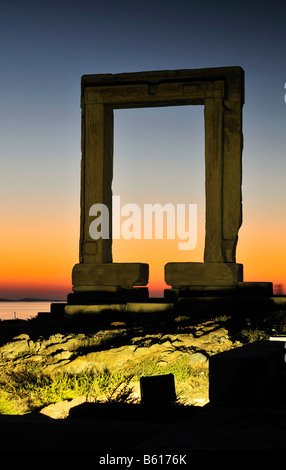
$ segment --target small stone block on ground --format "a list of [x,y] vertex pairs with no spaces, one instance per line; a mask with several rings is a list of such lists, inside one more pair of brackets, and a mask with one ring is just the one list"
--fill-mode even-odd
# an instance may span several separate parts
[[152,406],[169,405],[174,404],[176,398],[175,383],[175,379],[174,374],[165,374],[167,375],[149,376],[140,378],[141,404],[148,406]]

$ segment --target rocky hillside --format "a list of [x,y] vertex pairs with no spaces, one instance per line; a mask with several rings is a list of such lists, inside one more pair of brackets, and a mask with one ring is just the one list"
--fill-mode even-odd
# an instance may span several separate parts
[[[2,330],[2,344],[0,348],[0,387],[5,391],[4,385],[10,372],[14,376],[33,366],[41,374],[50,377],[59,374],[79,376],[105,373],[110,374],[119,373],[132,379],[128,383],[133,389],[133,398],[140,400],[139,379],[141,375],[152,375],[174,372],[177,395],[187,404],[204,405],[208,400],[208,360],[211,355],[240,346],[242,342],[259,338],[266,333],[245,319],[238,329],[227,317],[196,321],[190,321],[190,317],[178,316],[167,324],[145,321],[127,322],[105,316],[105,322],[86,322],[84,330],[75,323],[40,324],[32,321],[21,323],[21,328],[11,329],[12,322],[7,328],[5,341],[5,329]],[[247,327],[248,337],[244,332],[243,327]],[[105,400],[104,395],[96,399]]]
[[112,371],[122,369],[130,372],[144,361],[155,361],[160,365],[176,363],[183,358],[187,358],[190,364],[202,364],[207,362],[209,355],[223,351],[239,345],[238,341],[232,342],[227,329],[219,326],[215,321],[208,321],[194,328],[193,333],[160,334],[150,334],[129,337],[127,330],[123,327],[110,330],[102,330],[92,335],[78,334],[55,334],[46,339],[40,337],[34,342],[27,333],[18,335],[0,348],[1,360],[8,361],[13,361],[14,367],[21,366],[26,362],[38,362],[46,373],[65,371],[72,374],[107,370]]

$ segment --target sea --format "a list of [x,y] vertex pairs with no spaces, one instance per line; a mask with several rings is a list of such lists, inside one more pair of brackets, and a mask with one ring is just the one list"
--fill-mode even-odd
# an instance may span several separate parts
[[28,320],[36,317],[39,312],[49,312],[50,310],[51,303],[57,302],[59,301],[0,301],[0,320],[16,320],[14,319]]

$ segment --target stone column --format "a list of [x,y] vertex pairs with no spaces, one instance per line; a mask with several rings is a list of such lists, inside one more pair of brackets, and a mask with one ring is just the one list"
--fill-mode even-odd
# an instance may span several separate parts
[[225,261],[222,249],[223,213],[222,199],[223,191],[223,107],[222,98],[209,98],[205,100],[205,107],[204,111],[205,119],[205,183],[206,205],[206,230],[205,241],[204,262],[223,262]]
[[[88,96],[86,97],[83,89],[82,98],[82,149],[81,172],[81,203],[80,226],[79,261],[74,267],[72,273],[73,290],[78,296],[81,302],[93,302],[97,299],[123,300],[122,291],[130,289],[134,286],[146,286],[148,282],[149,268],[147,264],[141,263],[112,263],[112,190],[113,168],[113,107],[97,101],[91,102]],[[90,234],[90,225],[93,219],[90,215],[90,208],[95,204],[104,204],[109,210],[109,238],[93,239]],[[74,300],[74,296],[69,294],[69,301]],[[114,295],[120,291],[120,296]],[[143,294],[146,298],[146,289]],[[83,295],[88,292],[88,296]]]
[[238,232],[242,222],[242,152],[243,146],[242,123],[242,100],[234,101],[225,100],[224,105],[224,117],[223,152],[224,156],[223,169],[223,177],[224,179],[222,201],[223,205],[223,251],[225,262],[236,262],[236,248],[238,237]]
[[239,86],[234,86],[231,92],[224,85],[222,81],[216,81],[206,92],[204,102],[205,132],[205,165],[206,225],[204,263],[185,262],[181,263],[166,263],[165,268],[165,280],[167,284],[172,286],[174,292],[179,296],[188,291],[236,289],[243,280],[243,266],[236,263],[236,248],[238,237],[238,232],[242,222],[242,197],[241,193],[242,177],[242,117],[243,95]]
[[105,263],[112,262],[112,241],[111,232],[109,239],[105,239],[101,238],[97,240],[91,238],[89,232],[89,226],[92,219],[89,215],[90,207],[94,204],[98,203],[105,204],[109,209],[109,228],[112,229],[112,188],[113,166],[113,109],[100,104],[86,104],[82,111],[82,150],[81,173],[81,219],[80,242],[80,263]]

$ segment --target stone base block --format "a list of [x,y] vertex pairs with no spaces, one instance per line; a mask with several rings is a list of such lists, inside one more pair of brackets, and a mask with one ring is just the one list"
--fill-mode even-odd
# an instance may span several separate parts
[[64,315],[64,309],[66,305],[65,301],[60,303],[51,303],[50,309],[50,313],[55,315],[59,317]]
[[[285,351],[283,342],[275,341],[257,341],[229,351],[214,355],[209,358],[209,398],[211,404],[230,406],[252,406],[264,404],[266,405],[273,404],[281,395],[282,390],[279,391],[281,385],[280,380],[281,375],[285,369],[284,355]],[[283,404],[285,400],[285,390],[283,390]]]
[[165,264],[165,280],[166,284],[170,285],[174,288],[183,288],[187,286],[195,286],[198,288],[221,288],[225,289],[231,287],[237,286],[239,282],[243,282],[243,265],[235,263],[212,263],[173,262]]
[[149,272],[149,268],[148,264],[138,263],[81,263],[75,265],[72,272],[72,277],[73,291],[106,291],[110,292],[118,290],[121,288],[130,288],[134,286],[145,286],[148,284]]
[[238,285],[238,293],[239,295],[250,296],[273,296],[273,283],[271,282],[239,282]]
[[126,309],[125,304],[120,303],[118,304],[109,304],[80,305],[66,305],[64,311],[65,309],[65,316],[70,318],[76,316],[93,316],[108,312],[116,313],[120,313],[125,312]]
[[110,313],[114,314],[119,313],[124,315],[120,319],[125,321],[133,317],[134,313],[136,321],[148,319],[150,322],[150,315],[156,323],[160,320],[165,319],[167,322],[170,318],[168,314],[172,314],[172,320],[173,316],[174,305],[169,303],[146,301],[148,302],[138,302],[112,303],[108,302],[105,304],[96,303],[90,304],[64,304],[64,312],[65,316],[70,317],[76,316],[91,315],[95,316],[103,313],[105,314]]
[[147,301],[149,298],[149,291],[147,287],[134,287],[130,289],[124,289],[120,288],[114,291],[98,289],[91,291],[81,291],[75,292],[68,294],[67,299],[68,305],[89,305],[108,304],[117,303],[124,304],[128,302],[138,302]]
[[130,302],[126,304],[126,310],[127,312],[138,313],[155,313],[170,312],[174,310],[174,304],[165,302],[152,302],[152,300],[149,302]]
[[[237,285],[223,286],[209,286],[199,285],[175,287],[171,289],[165,289],[164,293],[164,297],[173,301],[180,298],[187,299],[203,298],[216,299],[220,298],[225,299],[232,298],[241,299],[267,298],[273,297],[273,284],[270,282],[238,282]],[[283,304],[283,298],[280,303]]]

